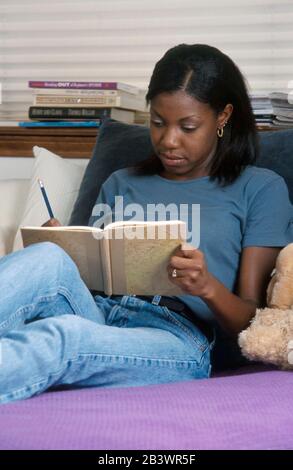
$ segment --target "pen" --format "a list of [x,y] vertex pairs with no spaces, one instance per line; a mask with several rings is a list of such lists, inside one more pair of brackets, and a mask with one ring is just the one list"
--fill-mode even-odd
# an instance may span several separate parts
[[42,180],[38,179],[38,181],[43,197],[49,214],[50,218],[54,218],[53,212],[48,199]]

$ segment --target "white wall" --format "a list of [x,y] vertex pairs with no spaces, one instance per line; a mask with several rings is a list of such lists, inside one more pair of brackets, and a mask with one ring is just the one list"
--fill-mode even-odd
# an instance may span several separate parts
[[[0,157],[0,180],[7,179],[21,178],[20,179],[26,178],[30,178],[33,166],[34,158],[19,157],[15,158],[9,157]],[[84,166],[88,163],[88,159],[68,159],[77,164]]]
[[27,85],[28,80],[120,81],[146,88],[155,63],[169,47],[182,43],[205,43],[218,47],[234,59],[247,79],[252,91],[286,90],[293,75],[293,0],[81,0],[0,0],[0,45],[1,55],[0,80],[3,90],[3,102],[0,106],[0,118],[19,120],[20,116],[27,117],[27,110],[32,101],[31,91]]
[[[120,81],[146,88],[154,64],[168,48],[180,43],[206,43],[218,47],[234,59],[247,79],[252,91],[269,91],[287,89],[288,83],[293,77],[292,47],[293,43],[293,0],[193,0],[86,0],[0,0],[0,48],[1,54],[0,81],[3,91],[0,106],[0,120],[27,118],[27,109],[32,102],[31,91],[27,85],[28,80],[63,80]],[[29,178],[33,161],[28,158],[0,158],[0,178]]]

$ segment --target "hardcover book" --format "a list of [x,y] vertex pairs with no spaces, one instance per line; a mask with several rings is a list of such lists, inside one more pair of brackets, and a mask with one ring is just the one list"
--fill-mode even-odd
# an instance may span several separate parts
[[49,241],[57,244],[66,251],[76,264],[83,280],[90,289],[104,292],[108,295],[157,295],[182,295],[182,290],[169,281],[167,270],[167,266],[173,253],[186,239],[186,226],[184,222],[176,220],[177,221],[153,222],[115,222],[108,225],[103,229],[83,226],[41,227],[25,227],[21,228],[23,243],[25,247],[35,243]]
[[41,81],[32,80],[27,83],[30,88],[53,88],[60,89],[58,88],[71,89],[69,88],[78,89],[86,89],[119,90],[123,90],[135,94],[139,94],[139,88],[135,86],[119,82],[108,82],[100,81],[102,82],[79,81]]
[[114,91],[111,95],[109,92],[98,91],[98,93],[93,95],[88,94],[78,95],[60,94],[56,95],[48,94],[35,94],[33,98],[33,106],[58,107],[118,107],[126,109],[142,111],[146,110],[145,100],[143,95],[135,95],[127,93]]
[[33,106],[29,106],[29,119],[46,120],[82,119],[92,119],[90,120],[111,118],[120,121],[128,123],[133,123],[135,118],[135,113],[134,111],[117,108],[107,107],[109,108],[83,107],[53,107]]

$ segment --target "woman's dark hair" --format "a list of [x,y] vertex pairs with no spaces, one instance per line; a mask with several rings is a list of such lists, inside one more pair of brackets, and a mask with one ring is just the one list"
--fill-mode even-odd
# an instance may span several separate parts
[[[244,79],[239,69],[230,58],[215,47],[200,44],[190,45],[182,44],[168,50],[155,66],[149,85],[146,99],[148,103],[159,94],[165,92],[172,93],[183,89],[187,94],[199,101],[207,104],[217,113],[221,112],[229,102],[233,107],[233,111],[225,128],[223,137],[218,139],[217,149],[213,159],[210,174],[211,179],[216,179],[222,184],[227,184],[234,181],[245,167],[254,163],[257,156],[258,144],[255,122]],[[157,156],[154,155],[137,167],[138,173],[151,174],[161,172],[163,168],[161,163]]]

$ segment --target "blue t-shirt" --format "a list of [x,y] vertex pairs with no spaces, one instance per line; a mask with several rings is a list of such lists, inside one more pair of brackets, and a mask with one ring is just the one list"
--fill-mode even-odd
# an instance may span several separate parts
[[[280,176],[270,170],[248,166],[235,182],[222,188],[216,181],[211,181],[208,176],[190,180],[178,181],[163,178],[157,175],[140,176],[128,169],[119,170],[112,174],[102,186],[93,214],[88,224],[99,226],[102,220],[106,224],[112,221],[132,219],[141,220],[179,219],[187,222],[189,234],[188,242],[203,252],[210,272],[232,292],[235,287],[242,249],[249,246],[261,246],[282,247],[293,241],[293,208],[289,200],[287,186]],[[208,321],[214,321],[214,314],[198,296],[183,295],[178,298],[185,302],[195,314]],[[101,218],[100,204],[107,204],[115,213],[115,219],[109,218],[109,214]]]

